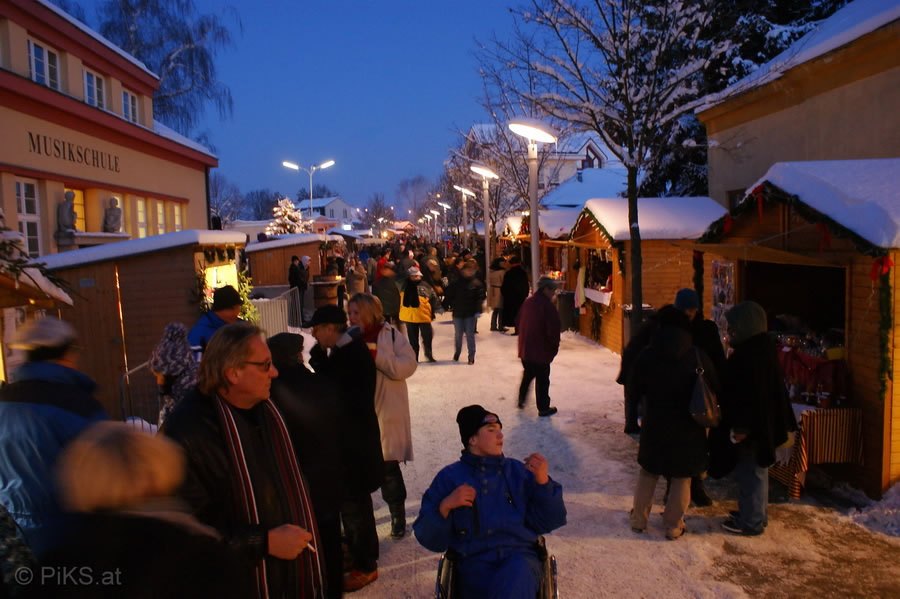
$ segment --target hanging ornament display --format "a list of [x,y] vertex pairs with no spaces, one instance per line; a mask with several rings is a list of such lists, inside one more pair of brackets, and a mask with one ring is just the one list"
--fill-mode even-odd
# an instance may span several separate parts
[[872,269],[871,267],[870,277],[873,283],[878,281],[881,276],[887,275],[894,264],[888,256],[882,256],[873,260]]

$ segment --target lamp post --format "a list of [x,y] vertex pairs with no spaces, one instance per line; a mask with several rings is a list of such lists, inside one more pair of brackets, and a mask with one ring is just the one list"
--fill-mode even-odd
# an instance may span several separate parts
[[461,192],[462,198],[462,243],[463,247],[468,247],[467,238],[467,208],[466,197],[469,196],[475,197],[476,195],[474,192],[468,189],[457,185],[453,185],[454,189]]
[[490,268],[491,244],[490,216],[489,211],[489,185],[491,179],[498,179],[499,175],[484,164],[477,163],[470,166],[471,170],[482,177],[483,208],[484,220],[484,228],[485,280],[487,282],[487,270]]
[[438,204],[443,210],[443,225],[442,229],[443,235],[446,235],[447,229],[447,211],[452,207],[446,203],[442,202],[438,202]]
[[310,213],[309,218],[313,220],[313,172],[331,167],[335,164],[335,160],[329,160],[317,165],[313,165],[307,168],[295,163],[288,161],[283,161],[282,165],[287,168],[297,171],[301,170],[307,172],[309,176],[309,202],[310,204],[309,209]]
[[508,127],[514,133],[528,140],[528,145],[529,196],[530,208],[531,248],[532,290],[537,291],[537,286],[540,274],[540,263],[538,205],[537,193],[538,189],[538,143],[556,143],[557,135],[554,130],[539,120],[527,118],[519,118],[509,122]]

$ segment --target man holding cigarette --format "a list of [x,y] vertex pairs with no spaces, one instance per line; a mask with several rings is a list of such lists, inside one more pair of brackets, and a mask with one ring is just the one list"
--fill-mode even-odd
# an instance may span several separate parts
[[320,598],[325,596],[322,561],[317,553],[318,533],[308,489],[297,460],[294,446],[282,415],[269,398],[271,380],[278,374],[259,328],[248,323],[235,323],[220,328],[209,342],[200,365],[198,392],[182,401],[165,421],[162,432],[183,446],[187,460],[187,476],[179,492],[199,520],[217,530],[225,542],[241,556],[256,584],[254,598]]

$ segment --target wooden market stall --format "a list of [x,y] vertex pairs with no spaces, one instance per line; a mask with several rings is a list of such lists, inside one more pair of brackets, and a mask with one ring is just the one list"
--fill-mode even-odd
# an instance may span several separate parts
[[[629,339],[630,327],[628,317],[631,301],[631,266],[629,258],[631,247],[627,198],[588,199],[579,215],[567,243],[569,271],[566,276],[567,287],[576,291],[576,306],[582,308],[582,316],[579,320],[580,333],[620,354]],[[695,286],[692,249],[684,244],[684,240],[697,239],[713,221],[725,214],[725,209],[709,197],[668,197],[664,198],[639,198],[638,203],[643,263],[643,304],[654,309],[672,302],[678,289]]]
[[[560,209],[541,210],[538,215],[540,231],[540,273],[560,277],[564,277],[568,267],[568,255],[565,248],[569,235],[580,213],[579,209],[560,208]],[[530,222],[527,215],[514,215],[508,217],[500,240],[508,248],[511,243],[519,244],[525,268],[530,270]],[[496,250],[492,255],[497,255]]]
[[772,331],[777,331],[788,385],[803,434],[791,461],[783,471],[772,470],[791,486],[795,497],[803,485],[809,464],[842,463],[837,473],[860,485],[875,498],[900,479],[900,392],[891,379],[898,366],[896,323],[900,310],[896,291],[898,283],[895,265],[900,259],[900,159],[775,163],[731,212],[711,225],[696,248],[725,257],[715,263],[710,291],[715,317],[740,300],[755,300],[768,311]]
[[[113,418],[128,416],[122,408],[120,398],[123,375],[149,359],[152,350],[160,339],[166,324],[177,320],[190,328],[201,314],[201,301],[216,288],[228,284],[238,287],[238,259],[246,237],[243,233],[227,231],[188,230],[45,256],[41,258],[53,274],[66,282],[72,290],[74,305],[60,309],[60,317],[75,326],[84,345],[79,366],[98,383],[97,398]],[[155,383],[149,372],[145,369],[130,381],[136,396],[155,400]],[[149,410],[140,414],[146,419],[155,415]]]
[[329,247],[343,242],[343,237],[337,235],[305,234],[284,235],[277,238],[261,242],[252,242],[246,246],[246,255],[252,278],[255,286],[288,285],[288,270],[292,256],[310,255],[310,281],[315,276],[323,274],[326,256]]

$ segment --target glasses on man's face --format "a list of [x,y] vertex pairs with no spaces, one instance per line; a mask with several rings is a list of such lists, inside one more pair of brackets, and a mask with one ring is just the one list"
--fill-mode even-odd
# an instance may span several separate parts
[[269,359],[264,361],[245,361],[241,364],[249,364],[257,367],[263,372],[269,372],[273,365],[272,361],[273,360]]

